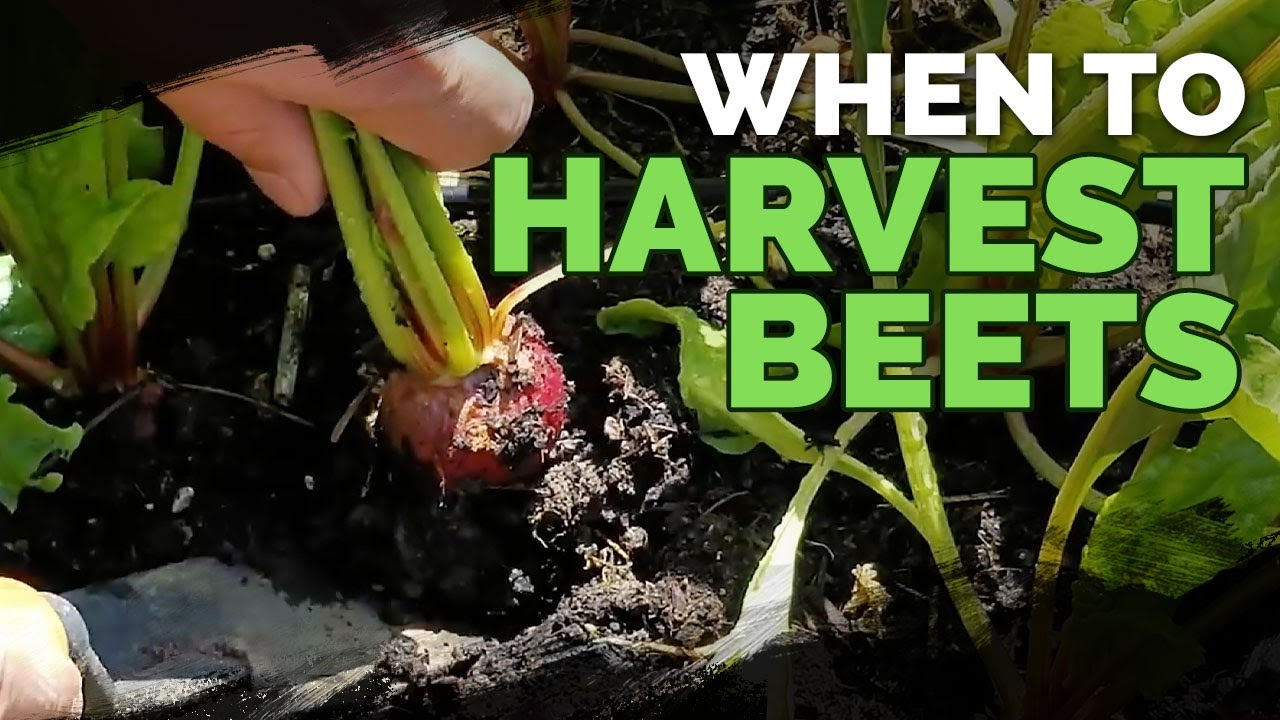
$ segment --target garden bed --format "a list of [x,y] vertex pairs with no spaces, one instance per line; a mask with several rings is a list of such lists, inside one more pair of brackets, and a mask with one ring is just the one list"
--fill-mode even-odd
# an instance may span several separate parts
[[[321,571],[341,595],[368,600],[391,625],[429,621],[490,640],[442,670],[405,641],[389,644],[377,709],[395,713],[484,695],[490,712],[557,717],[619,704],[619,694],[643,698],[661,684],[683,688],[688,660],[625,645],[649,640],[689,650],[724,635],[804,469],[763,447],[743,456],[722,455],[700,442],[677,385],[678,350],[674,331],[656,343],[597,331],[595,312],[632,296],[692,307],[706,320],[723,321],[726,292],[746,280],[685,278],[668,263],[636,278],[567,278],[535,296],[525,307],[545,329],[573,385],[569,422],[544,475],[515,488],[464,488],[447,497],[370,435],[365,421],[375,408],[367,388],[387,361],[353,283],[341,237],[329,211],[305,221],[288,219],[261,198],[226,155],[211,149],[205,160],[188,234],[140,350],[152,377],[125,397],[73,403],[23,391],[51,421],[88,424],[56,494],[26,493],[16,515],[0,519],[0,572],[61,591],[191,557],[210,555],[270,571],[287,560]],[[860,484],[832,478],[818,499],[800,555],[798,624],[809,639],[799,666],[822,688],[799,691],[800,716],[967,717],[993,712],[992,688],[944,589],[927,546],[908,523]],[[1054,489],[1037,477],[1015,447],[999,414],[930,415],[930,441],[963,559],[999,632],[1018,639],[1027,623],[1030,580]],[[843,8],[827,1],[759,4],[614,0],[578,8],[581,25],[641,40],[667,51],[778,51],[842,25]],[[694,175],[717,176],[728,153],[746,150],[818,155],[858,149],[853,138],[817,139],[794,120],[775,138],[714,138],[696,106],[649,108],[625,100],[593,95],[582,111],[626,149],[645,155],[684,148]],[[1209,665],[1140,717],[1209,717],[1220,706],[1275,708],[1277,683],[1235,694],[1237,671],[1262,640],[1280,633],[1280,622],[1263,614],[1211,651]],[[1056,458],[1069,461],[1094,417],[1064,412],[1061,369],[1038,372],[1033,428]],[[902,49],[960,50],[995,31],[984,7],[923,10]],[[290,288],[300,267],[309,276],[309,307],[292,401],[283,406],[271,396]],[[586,149],[561,114],[545,109],[535,119],[522,149],[534,154],[545,180],[555,179],[562,154]],[[843,265],[838,279],[778,281],[828,294],[866,281],[854,265],[847,226],[833,213],[819,230]],[[891,426],[883,417],[853,443],[852,453],[899,480],[902,465]],[[1152,296],[1167,289],[1168,241],[1154,230],[1137,268],[1119,281]],[[487,216],[454,211],[480,267],[487,267]],[[795,418],[805,427],[833,428],[841,413],[835,407]],[[636,73],[646,69],[601,52],[591,65]],[[867,598],[868,564],[890,601]],[[1115,356],[1113,384],[1135,357],[1121,351]],[[555,262],[554,243],[546,243],[536,265]],[[577,688],[588,677],[597,679],[595,693]],[[1126,476],[1120,463],[1108,476],[1112,484]],[[855,568],[864,582],[854,597]]]

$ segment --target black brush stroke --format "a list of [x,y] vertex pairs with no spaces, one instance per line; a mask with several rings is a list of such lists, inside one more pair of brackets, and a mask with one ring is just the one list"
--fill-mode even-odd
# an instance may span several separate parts
[[171,90],[279,57],[282,48],[311,47],[344,79],[375,70],[389,54],[413,45],[426,53],[450,43],[466,32],[491,28],[520,14],[549,12],[564,6],[568,0],[13,0],[0,13],[0,155],[59,137],[92,113],[133,103],[151,94]]

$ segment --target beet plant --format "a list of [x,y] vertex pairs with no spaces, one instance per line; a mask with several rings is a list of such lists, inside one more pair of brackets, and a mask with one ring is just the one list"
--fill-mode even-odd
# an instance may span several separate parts
[[[727,410],[727,335],[689,310],[638,298],[601,311],[597,322],[606,333],[657,337],[667,325],[679,329],[681,398],[695,412],[703,440],[723,453],[745,453],[763,444],[786,460],[810,465],[747,589],[736,624],[727,636],[698,652],[715,662],[733,664],[790,630],[796,559],[809,514],[829,473],[861,482],[901,514],[927,543],[961,620],[988,669],[1005,718],[1099,720],[1120,711],[1136,697],[1155,698],[1204,659],[1203,643],[1242,609],[1280,588],[1280,559],[1255,557],[1280,536],[1280,409],[1277,364],[1280,354],[1279,247],[1267,233],[1280,222],[1280,44],[1280,8],[1265,0],[1173,0],[1169,2],[1090,4],[1069,0],[1033,26],[1039,2],[1021,2],[1010,45],[1013,67],[1021,67],[1028,50],[1053,53],[1065,81],[1055,84],[1057,106],[1069,109],[1048,138],[1012,131],[990,141],[990,151],[1032,152],[1046,169],[1069,156],[1089,152],[1130,160],[1155,146],[1168,153],[1242,153],[1252,162],[1248,186],[1218,197],[1213,224],[1214,273],[1181,279],[1182,286],[1209,290],[1235,299],[1240,307],[1220,334],[1241,357],[1242,381],[1232,400],[1216,411],[1195,415],[1160,409],[1138,400],[1138,390],[1161,360],[1147,353],[1117,386],[1072,462],[1065,469],[1041,448],[1020,414],[1008,417],[1016,443],[1039,473],[1058,486],[1035,569],[1025,674],[997,635],[960,559],[944,507],[943,484],[931,457],[924,416],[914,412],[890,412],[906,472],[905,488],[846,452],[851,441],[881,413],[856,413],[834,430],[833,443],[815,447],[807,433],[780,413]],[[1255,93],[1235,131],[1211,138],[1187,138],[1175,132],[1158,114],[1151,79],[1135,84],[1135,136],[1104,136],[1106,85],[1098,80],[1076,80],[1084,52],[1152,51],[1165,60],[1201,51],[1219,54],[1243,69],[1248,89]],[[942,238],[929,236],[930,217],[917,241],[919,260],[907,284],[935,293],[975,282],[998,289],[1015,287],[1001,278],[948,277],[936,260]],[[1055,625],[1061,574],[1073,525],[1083,507],[1095,511],[1065,625]],[[848,4],[855,55],[884,50],[886,2],[862,0]],[[882,141],[867,136],[862,118],[850,117],[886,208]],[[1093,486],[1128,450],[1141,447],[1141,456],[1120,488],[1107,496]],[[1241,580],[1189,607],[1188,594],[1247,564],[1251,571]],[[1031,237],[1042,242],[1054,223],[1031,193]],[[1032,287],[1069,288],[1075,279],[1049,269],[1035,278]],[[1029,355],[1053,364],[1054,348],[1028,331]],[[1131,208],[1153,197],[1154,188],[1115,192]],[[896,289],[898,278],[876,277],[877,288]],[[1200,88],[1203,108],[1216,101],[1210,88]],[[906,368],[883,368],[892,375],[913,372]],[[929,362],[914,372],[936,374]]]
[[568,388],[562,367],[533,318],[512,313],[520,302],[561,275],[556,269],[520,285],[491,307],[473,262],[450,220],[436,175],[418,158],[326,111],[312,111],[312,121],[331,197],[361,297],[388,352],[402,366],[390,372],[380,391],[379,419],[391,443],[434,472],[444,488],[469,479],[492,485],[508,483],[541,469],[566,420]]
[[171,184],[156,180],[164,161],[162,129],[143,125],[141,104],[94,114],[79,125],[6,157],[0,168],[0,242],[13,264],[6,274],[10,286],[4,311],[11,323],[7,331],[0,328],[0,366],[24,381],[42,384],[66,396],[128,387],[138,380],[137,336],[159,297],[186,225],[204,141],[188,131],[184,135]]
[[171,183],[158,181],[165,159],[162,129],[143,125],[141,105],[95,113],[73,126],[5,156],[0,163],[0,288],[0,369],[10,375],[0,375],[0,505],[14,511],[19,493],[28,486],[48,491],[58,487],[60,476],[47,470],[48,462],[77,448],[84,430],[77,425],[59,429],[45,423],[36,413],[10,400],[17,387],[12,378],[68,396],[115,391],[135,384],[141,377],[138,361],[138,335],[159,297],[185,229],[204,141],[196,135],[184,132]]

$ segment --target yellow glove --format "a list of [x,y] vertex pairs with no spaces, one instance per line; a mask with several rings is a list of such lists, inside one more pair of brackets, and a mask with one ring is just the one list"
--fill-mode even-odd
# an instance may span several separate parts
[[69,654],[69,641],[61,620],[48,601],[32,588],[16,580],[0,578],[0,720],[46,720],[79,716],[83,707],[82,684],[80,674]]

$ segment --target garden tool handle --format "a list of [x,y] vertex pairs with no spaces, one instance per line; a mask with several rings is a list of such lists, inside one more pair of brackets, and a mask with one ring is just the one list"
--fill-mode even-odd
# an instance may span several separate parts
[[67,636],[70,657],[80,671],[83,685],[84,709],[83,714],[86,718],[95,717],[114,717],[116,705],[115,683],[90,644],[89,632],[79,612],[71,602],[56,594],[41,592],[42,596],[48,601],[61,620]]

